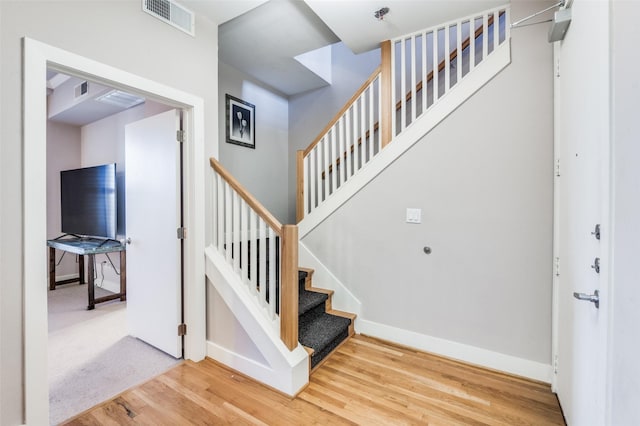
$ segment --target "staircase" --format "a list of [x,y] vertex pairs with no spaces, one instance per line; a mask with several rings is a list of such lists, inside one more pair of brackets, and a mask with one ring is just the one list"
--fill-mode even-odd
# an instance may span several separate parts
[[[508,5],[385,42],[381,46],[381,65],[306,150],[297,152],[297,225],[283,225],[267,210],[215,160],[211,158],[213,187],[212,202],[212,243],[206,250],[207,266],[206,275],[212,287],[213,315],[217,324],[224,324],[224,332],[213,326],[215,335],[208,341],[210,357],[287,394],[294,395],[308,383],[309,374],[354,332],[355,315],[332,309],[333,291],[312,287],[313,270],[298,267],[298,250],[307,250],[300,239],[349,199],[504,68],[510,61]],[[338,290],[336,301],[352,310],[354,304],[344,304],[344,293],[350,293],[310,251],[305,259],[321,274],[326,285]]]
[[332,291],[312,287],[312,281],[313,269],[299,269],[299,302],[298,306],[299,316],[299,342],[306,347],[310,355],[310,366],[313,371],[323,360],[349,337],[354,334],[354,325],[355,315],[339,311],[333,310],[331,306]]

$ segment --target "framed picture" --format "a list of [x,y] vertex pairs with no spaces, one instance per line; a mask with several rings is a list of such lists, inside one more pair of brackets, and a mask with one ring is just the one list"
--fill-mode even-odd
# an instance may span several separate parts
[[228,94],[226,94],[226,140],[228,143],[235,144],[255,149],[255,106],[249,103]]

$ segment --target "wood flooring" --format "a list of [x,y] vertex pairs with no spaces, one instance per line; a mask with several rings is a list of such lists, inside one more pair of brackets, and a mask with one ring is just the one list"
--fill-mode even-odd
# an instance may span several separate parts
[[294,399],[264,386],[210,359],[197,363],[188,361],[155,378],[81,414],[64,424],[71,425],[216,425],[220,424],[249,425],[335,425],[352,424],[375,425],[408,425],[423,424],[446,425],[563,425],[564,421],[556,398],[548,385],[468,365],[363,336],[357,335],[346,342],[319,368],[312,374],[309,385]]

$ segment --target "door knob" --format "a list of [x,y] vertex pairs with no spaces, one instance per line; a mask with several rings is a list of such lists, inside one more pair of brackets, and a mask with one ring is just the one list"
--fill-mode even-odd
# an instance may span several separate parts
[[126,244],[130,245],[132,241],[130,237],[127,237],[126,240]]
[[599,310],[599,291],[595,289],[594,294],[590,295],[585,293],[581,293],[575,292],[573,294],[574,298],[579,299],[577,300],[588,301],[594,303],[595,307]]

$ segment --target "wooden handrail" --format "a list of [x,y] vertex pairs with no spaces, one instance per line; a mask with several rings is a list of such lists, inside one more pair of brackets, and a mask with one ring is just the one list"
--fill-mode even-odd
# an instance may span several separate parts
[[283,225],[251,194],[214,158],[210,157],[210,165],[247,203],[276,233],[278,236],[282,237],[282,231]]
[[307,156],[311,151],[322,139],[325,135],[351,106],[373,81],[377,78],[381,71],[381,67],[379,65],[361,87],[356,92],[346,103],[341,109],[319,134],[315,140],[304,150],[304,156]]

